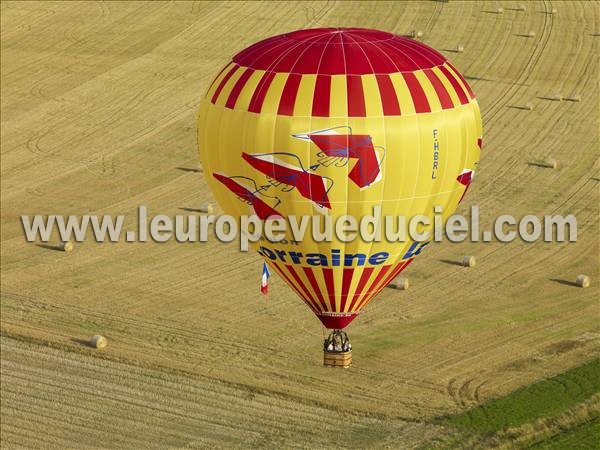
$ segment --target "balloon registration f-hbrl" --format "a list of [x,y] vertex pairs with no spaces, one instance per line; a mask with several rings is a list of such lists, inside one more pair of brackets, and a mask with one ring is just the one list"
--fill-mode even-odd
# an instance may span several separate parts
[[[470,185],[481,152],[482,132],[480,113],[473,92],[458,70],[436,51],[419,41],[376,30],[353,28],[327,28],[296,31],[262,40],[237,54],[214,79],[200,105],[198,135],[200,155],[207,181],[223,211],[236,217],[253,213],[263,220],[275,217],[332,216],[333,223],[342,215],[352,215],[358,220],[379,205],[382,215],[425,215],[433,219],[435,205],[441,205],[444,219],[453,213]],[[421,253],[426,243],[409,241],[403,242],[365,242],[359,238],[343,243],[334,234],[332,242],[315,242],[309,232],[301,243],[288,238],[280,242],[258,241],[256,247],[262,257],[329,329],[344,329],[377,294]]]

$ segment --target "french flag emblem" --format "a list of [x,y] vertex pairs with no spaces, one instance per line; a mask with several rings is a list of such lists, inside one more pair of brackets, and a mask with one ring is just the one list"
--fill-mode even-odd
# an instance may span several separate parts
[[265,261],[263,264],[263,268],[261,284],[261,293],[266,295],[268,292],[268,280],[270,276],[270,272],[266,263]]

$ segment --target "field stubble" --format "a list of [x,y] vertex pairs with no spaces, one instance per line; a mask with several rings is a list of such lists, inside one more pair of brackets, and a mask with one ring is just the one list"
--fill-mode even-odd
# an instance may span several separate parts
[[[545,14],[558,2],[534,2],[522,13],[507,7],[503,14],[490,14],[494,2],[351,3],[331,2],[271,5],[259,3],[99,3],[74,6],[64,3],[2,2],[2,235],[1,326],[4,334],[91,354],[76,341],[99,332],[110,339],[97,364],[117,364],[132,377],[145,371],[180,377],[181,383],[225,383],[339,414],[360,414],[394,421],[425,419],[461,409],[564,370],[590,358],[600,347],[597,319],[598,279],[598,47],[599,7],[585,2],[561,4],[559,15]],[[18,218],[20,214],[135,214],[138,204],[148,205],[152,213],[177,214],[212,199],[197,165],[195,119],[199,98],[213,76],[236,51],[263,37],[302,27],[341,25],[375,27],[402,34],[423,29],[425,42],[445,52],[472,84],[482,108],[485,131],[481,164],[466,202],[481,205],[483,227],[499,214],[576,214],[579,225],[579,242],[572,244],[487,243],[437,244],[410,268],[411,291],[385,291],[349,329],[355,345],[354,368],[334,373],[319,366],[321,326],[281,280],[274,277],[269,299],[258,296],[260,264],[256,254],[240,255],[233,244],[124,243],[102,244],[86,241],[68,255],[25,242]],[[468,271],[444,262],[466,253],[477,256],[477,267]],[[581,102],[556,102],[543,99],[553,92],[582,93]],[[565,282],[582,272],[590,274],[593,286],[582,291]],[[548,157],[560,161],[556,171],[532,166],[527,162]],[[19,362],[15,352],[9,371],[26,371],[35,358]],[[512,107],[532,101],[532,112]],[[520,37],[523,30],[536,30],[536,38]],[[14,423],[6,437],[22,433]],[[464,53],[449,51],[460,41]],[[261,440],[241,431],[238,438]],[[43,395],[58,395],[65,386]]]

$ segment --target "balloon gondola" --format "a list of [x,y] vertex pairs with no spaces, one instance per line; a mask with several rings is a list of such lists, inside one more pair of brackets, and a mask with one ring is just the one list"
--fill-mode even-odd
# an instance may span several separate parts
[[324,356],[324,366],[349,368],[352,363],[352,346],[347,334],[344,330],[336,330],[338,329],[332,331],[324,340],[323,346]]
[[[223,68],[210,85],[200,105],[198,124],[198,146],[207,181],[223,211],[233,216],[254,215],[265,221],[292,216],[317,216],[322,221],[348,215],[359,219],[379,207],[381,216],[422,215],[433,219],[435,205],[441,206],[444,221],[453,213],[472,182],[481,151],[482,133],[480,113],[473,92],[459,71],[442,55],[422,42],[383,31],[355,28],[323,28],[296,31],[265,39],[241,51]],[[329,330],[343,330],[358,316],[371,300],[421,253],[429,243],[410,239],[345,242],[334,236],[330,242],[319,242],[308,234],[300,243],[287,234],[280,242],[261,240],[254,246],[267,265],[289,285]]]

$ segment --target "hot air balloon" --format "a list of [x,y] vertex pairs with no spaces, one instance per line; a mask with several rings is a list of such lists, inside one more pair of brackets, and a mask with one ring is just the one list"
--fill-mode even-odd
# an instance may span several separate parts
[[[418,214],[433,218],[435,204],[442,207],[444,220],[454,212],[471,183],[481,151],[482,126],[479,109],[472,90],[457,69],[438,52],[419,41],[377,30],[354,28],[321,28],[295,31],[263,40],[236,54],[212,82],[200,104],[198,124],[199,152],[209,186],[225,212],[237,217],[252,213],[262,220],[309,215],[337,219],[347,214],[358,219],[380,206],[382,215],[411,217]],[[270,267],[288,284],[331,332],[324,345],[325,364],[347,367],[351,362],[351,347],[344,330],[369,302],[422,252],[428,242],[396,241],[365,242],[359,238],[347,243],[334,236],[331,242],[318,242],[309,235],[299,242],[287,237],[280,242],[260,241],[255,247]]]

